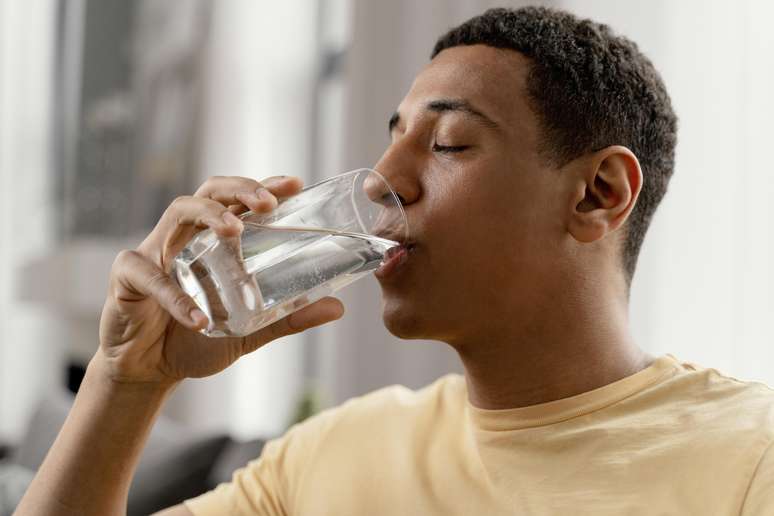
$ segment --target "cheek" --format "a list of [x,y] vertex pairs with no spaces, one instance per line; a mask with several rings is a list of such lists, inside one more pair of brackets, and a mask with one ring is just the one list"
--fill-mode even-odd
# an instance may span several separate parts
[[486,182],[461,181],[438,188],[438,196],[434,201],[433,232],[439,236],[443,244],[443,252],[453,260],[453,268],[467,268],[471,270],[488,270],[491,280],[496,281],[519,271],[529,270],[537,266],[543,258],[551,236],[547,223],[551,215],[547,192],[538,184],[499,178],[499,182],[492,179]]
[[[481,281],[480,273],[489,273],[493,263],[501,259],[505,219],[499,209],[479,186],[461,183],[457,185],[447,185],[436,190],[437,195],[429,205],[427,232],[432,239],[428,254],[429,266],[440,273],[438,288],[445,290],[450,289],[467,291]],[[478,285],[479,291],[482,285]]]

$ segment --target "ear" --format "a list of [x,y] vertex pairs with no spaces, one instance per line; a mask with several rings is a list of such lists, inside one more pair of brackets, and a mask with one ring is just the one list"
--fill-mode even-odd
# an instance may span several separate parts
[[628,148],[621,146],[610,146],[589,155],[577,163],[576,180],[571,201],[568,230],[577,241],[586,243],[599,240],[622,225],[628,217],[641,190],[643,178],[640,166],[636,157]]

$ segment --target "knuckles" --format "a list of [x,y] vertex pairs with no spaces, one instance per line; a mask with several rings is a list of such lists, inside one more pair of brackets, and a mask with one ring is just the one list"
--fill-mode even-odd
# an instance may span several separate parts
[[220,192],[224,193],[231,192],[233,193],[254,191],[262,186],[259,182],[250,178],[235,176],[225,176],[218,175],[208,177],[197,190],[195,196],[204,197],[212,197],[215,192]]
[[151,292],[162,292],[169,287],[170,278],[166,274],[159,270],[157,270],[149,275],[144,281],[146,285]]
[[120,273],[122,269],[128,266],[132,263],[136,261],[139,256],[138,252],[134,250],[124,249],[119,252],[114,260],[112,265],[111,270],[113,274]]
[[123,284],[122,280],[126,275],[129,269],[136,266],[138,259],[142,259],[141,255],[136,250],[124,249],[117,254],[112,264],[109,279],[109,291],[113,297],[117,296],[120,289],[118,288]]
[[211,192],[214,190],[218,183],[224,181],[224,176],[209,176],[202,184],[196,192],[196,196],[204,195],[204,192]]
[[193,198],[190,196],[179,196],[174,199],[170,204],[166,211],[176,212],[181,210],[182,206],[188,203]]

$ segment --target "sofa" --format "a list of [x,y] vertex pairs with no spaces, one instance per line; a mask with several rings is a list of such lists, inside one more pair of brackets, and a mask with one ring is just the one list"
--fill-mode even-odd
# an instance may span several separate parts
[[[218,484],[229,480],[234,470],[259,456],[265,441],[261,439],[238,441],[224,434],[201,434],[160,416],[154,427],[141,457],[128,499],[127,515],[147,515],[214,488]],[[10,516],[58,433],[72,405],[73,397],[66,391],[41,401],[32,415],[22,441],[13,447],[0,446],[0,516]]]

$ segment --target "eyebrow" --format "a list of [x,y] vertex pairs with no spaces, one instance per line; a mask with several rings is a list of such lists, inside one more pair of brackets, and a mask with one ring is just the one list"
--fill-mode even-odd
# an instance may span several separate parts
[[[458,99],[439,99],[428,102],[425,106],[425,110],[437,113],[452,112],[459,112],[468,115],[489,128],[495,129],[499,128],[498,124],[480,111],[475,108],[467,101]],[[388,124],[388,129],[390,134],[400,121],[400,114],[396,111],[390,118]]]

